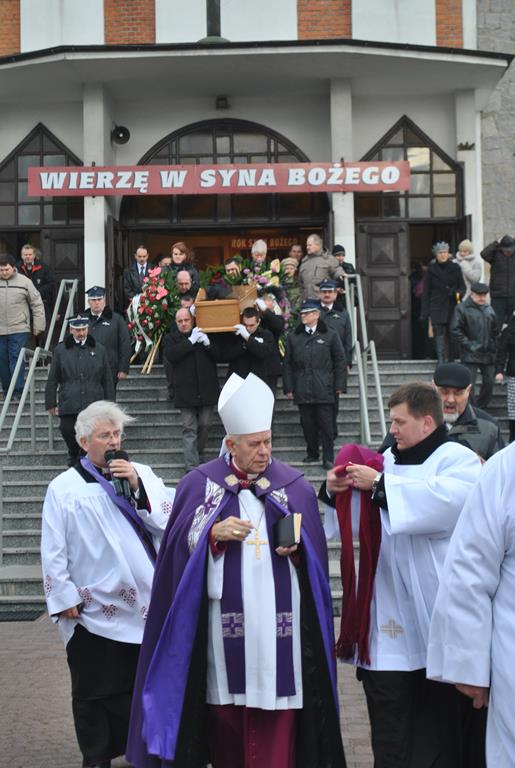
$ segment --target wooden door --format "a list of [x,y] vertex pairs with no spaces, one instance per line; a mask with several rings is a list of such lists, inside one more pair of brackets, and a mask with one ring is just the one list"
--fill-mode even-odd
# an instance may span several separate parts
[[396,223],[357,224],[357,263],[359,271],[363,278],[363,288],[369,338],[375,341],[378,357],[390,359],[407,358],[411,356],[411,323],[409,277],[408,225],[402,222]]
[[84,233],[82,229],[44,229],[41,233],[41,247],[43,260],[51,269],[55,278],[56,292],[62,279],[78,279],[79,283],[73,310],[78,311],[84,309],[84,295],[85,291],[84,280]]
[[125,267],[129,265],[130,261],[128,251],[128,238],[127,233],[123,227],[112,216],[108,216],[106,224],[106,280],[107,304],[119,312],[123,314],[126,308],[126,303],[123,285],[123,274]]

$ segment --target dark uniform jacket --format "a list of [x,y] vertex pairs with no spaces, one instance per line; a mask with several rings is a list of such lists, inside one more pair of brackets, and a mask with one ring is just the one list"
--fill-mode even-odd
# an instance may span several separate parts
[[189,408],[217,404],[220,389],[218,379],[216,364],[219,353],[217,344],[210,338],[211,343],[208,348],[200,342],[193,344],[188,340],[189,334],[182,333],[175,327],[164,337],[164,354],[172,365],[172,373],[175,390],[174,404],[178,408]]
[[[142,282],[140,278],[139,266],[135,260],[129,267],[124,270],[124,290],[127,298],[130,302],[133,297],[142,292]],[[148,275],[148,271],[152,268],[147,262],[145,266],[145,273],[144,277]]]
[[459,346],[460,360],[465,363],[494,364],[496,352],[496,340],[498,333],[498,320],[490,304],[479,305],[469,297],[455,308],[451,323],[451,333],[453,338]]
[[36,259],[31,270],[27,269],[23,261],[18,264],[17,271],[32,281],[35,288],[39,291],[44,305],[47,322],[53,310],[54,300],[54,277],[49,267]]
[[515,315],[512,315],[508,324],[503,330],[498,340],[497,354],[495,364],[495,373],[502,373],[507,376],[511,377],[515,377]]
[[[493,454],[505,447],[498,422],[486,412],[468,404],[464,411],[448,431],[447,435],[448,439],[469,448],[485,460],[489,459]],[[394,445],[395,441],[392,435],[388,432],[379,450],[381,452]]]
[[283,385],[285,394],[293,392],[295,404],[322,403],[335,403],[335,391],[343,391],[345,378],[345,354],[340,340],[336,332],[326,326],[323,320],[319,320],[315,333],[311,335],[306,332],[303,324],[299,324],[293,333],[289,334],[287,338],[285,359],[283,365]]
[[58,405],[59,415],[75,415],[92,403],[98,400],[109,400],[114,401],[115,393],[113,381],[106,350],[88,335],[84,346],[75,343],[73,336],[69,335],[64,341],[58,344],[54,352],[45,391],[45,408],[48,410]]
[[103,346],[107,352],[111,370],[115,381],[119,372],[128,374],[131,354],[131,344],[129,332],[126,323],[121,315],[113,311],[106,306],[100,316],[94,316],[89,308],[84,314],[89,317],[89,336],[93,336],[97,342]]
[[491,265],[490,280],[489,286],[491,297],[515,297],[515,253],[508,255],[503,254],[500,244],[496,241],[486,246],[481,252],[481,257]]
[[335,303],[332,309],[328,310],[321,305],[321,318],[326,325],[337,333],[344,349],[347,365],[351,367],[352,361],[352,351],[353,350],[351,321],[348,311],[344,308],[340,308]]
[[431,261],[425,274],[422,301],[422,320],[430,318],[433,324],[446,325],[450,322],[453,310],[457,302],[456,295],[458,294],[460,298],[464,296],[466,289],[460,266],[449,260],[441,264],[435,260]]
[[277,344],[273,335],[270,331],[259,326],[255,332],[246,340],[234,334],[224,334],[222,341],[223,345],[223,361],[229,363],[227,378],[234,372],[244,379],[251,372],[265,381],[270,377],[278,377],[281,373],[281,362]]

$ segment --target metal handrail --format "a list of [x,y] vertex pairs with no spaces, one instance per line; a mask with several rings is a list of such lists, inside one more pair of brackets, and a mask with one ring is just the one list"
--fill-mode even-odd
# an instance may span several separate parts
[[361,276],[357,274],[344,275],[346,307],[351,320],[352,337],[358,371],[359,390],[361,421],[361,437],[363,444],[371,445],[371,438],[368,399],[368,364],[371,364],[376,399],[382,436],[386,435],[386,427],[382,391],[375,344],[374,340],[369,340],[364,305]]
[[[24,347],[20,350],[16,364],[0,415],[0,431],[2,430],[12,398],[18,376],[26,359],[30,359],[29,367],[7,443],[5,452],[9,452],[13,447],[19,425],[27,398],[30,396],[30,419],[31,445],[32,451],[36,450],[35,388],[34,383],[35,373],[38,361],[43,358],[50,360],[53,355],[49,348],[59,313],[59,309],[64,293],[68,290],[68,299],[64,316],[65,319],[70,316],[78,286],[78,279],[62,279],[60,284],[49,326],[44,348],[38,347],[34,350]],[[49,414],[49,447],[53,449],[53,429],[52,416]],[[62,342],[66,329],[66,322],[63,322],[58,341]]]

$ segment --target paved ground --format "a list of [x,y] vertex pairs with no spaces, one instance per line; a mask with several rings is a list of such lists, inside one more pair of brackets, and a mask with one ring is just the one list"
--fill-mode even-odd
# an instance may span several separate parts
[[[68,673],[64,652],[57,631],[48,618],[45,616],[34,622],[0,623],[0,765],[9,768],[81,768],[81,759],[76,743],[71,714]],[[342,724],[349,768],[371,768],[372,761],[369,745],[366,709],[360,685],[355,681],[353,669],[341,664],[339,674],[340,701],[343,701]],[[126,763],[122,760],[113,763],[113,768],[120,768]]]

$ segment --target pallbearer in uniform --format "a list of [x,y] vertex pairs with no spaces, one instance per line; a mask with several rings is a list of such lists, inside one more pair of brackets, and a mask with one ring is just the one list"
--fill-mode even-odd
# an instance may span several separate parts
[[[173,491],[168,491],[148,466],[129,461],[126,453],[118,456],[124,424],[133,420],[112,402],[98,401],[79,413],[75,426],[76,437],[86,454],[79,463],[53,480],[47,490],[43,510],[41,551],[45,594],[50,615],[57,624],[66,648],[72,683],[72,702],[75,727],[85,767],[109,768],[111,759],[125,752],[132,690],[148,607],[157,548],[172,509]],[[112,452],[108,467],[106,451]]]
[[[335,674],[333,626],[326,547],[315,495],[302,474],[271,457],[271,422],[274,400],[270,388],[252,373],[245,380],[234,374],[223,388],[217,408],[226,430],[227,453],[191,471],[180,483],[156,571],[149,617],[138,671],[127,757],[136,768],[198,768],[209,763],[216,768],[344,768],[345,761],[340,734]],[[300,542],[294,543],[291,513],[302,513]],[[280,547],[278,536],[286,524],[287,530]]]

